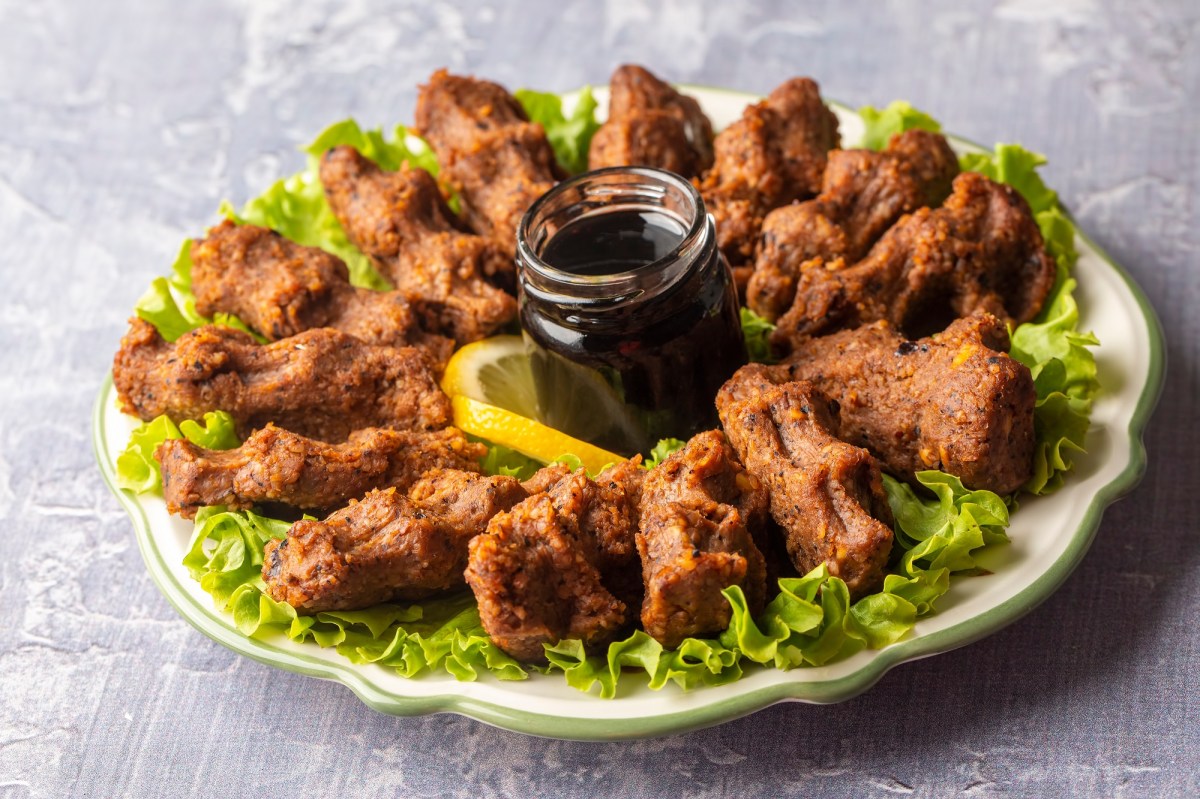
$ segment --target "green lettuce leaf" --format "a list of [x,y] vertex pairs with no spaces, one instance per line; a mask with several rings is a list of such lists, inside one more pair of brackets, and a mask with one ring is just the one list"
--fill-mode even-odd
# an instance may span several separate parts
[[161,494],[162,489],[160,465],[153,455],[156,448],[165,440],[184,438],[201,447],[217,450],[231,449],[240,445],[232,417],[223,411],[205,413],[202,424],[192,420],[184,420],[177,427],[168,416],[162,415],[140,425],[132,432],[127,447],[118,456],[116,462],[116,479],[120,488],[139,494],[148,493]]
[[898,100],[891,103],[882,110],[869,106],[859,107],[858,112],[864,123],[865,129],[858,147],[878,151],[886,146],[892,135],[913,129],[918,129],[936,132],[941,130],[940,124],[930,116],[915,108],[907,102]]
[[996,181],[1010,185],[1023,195],[1034,213],[1057,206],[1057,194],[1047,187],[1036,170],[1047,162],[1045,157],[1015,144],[997,144],[992,153],[966,153],[959,158],[961,170],[980,173]]
[[559,95],[520,88],[515,94],[531,121],[541,124],[560,165],[569,175],[586,171],[590,142],[599,125],[595,115],[597,105],[590,87],[586,86],[580,91],[576,105],[569,118],[562,111],[562,101]]
[[347,119],[329,126],[302,150],[311,158],[319,160],[328,150],[338,146],[347,145],[354,147],[364,156],[386,171],[396,171],[406,162],[413,167],[424,169],[435,176],[440,172],[436,155],[428,143],[404,125],[396,125],[389,140],[380,129],[363,131],[355,120]]
[[682,440],[674,438],[667,438],[660,440],[652,449],[648,457],[643,463],[643,468],[650,469],[656,467],[665,460],[672,454],[685,446],[686,442]]
[[[480,441],[488,446],[488,451],[481,461],[482,471],[486,474],[512,476],[520,480],[527,480],[546,464],[507,447],[489,442],[472,436],[472,440]],[[565,463],[573,472],[583,467],[582,459],[571,453],[564,453],[553,459],[550,463]]]
[[776,360],[773,356],[769,337],[775,329],[775,325],[771,323],[744,305],[740,310],[740,321],[746,348],[749,358],[753,362],[771,364]]
[[512,476],[520,480],[528,479],[541,468],[543,464],[513,449],[485,441],[489,448],[487,453],[481,462],[481,468],[485,474]]
[[1013,332],[1010,355],[1031,368],[1037,393],[1035,409],[1035,466],[1033,476],[1024,488],[1034,494],[1049,493],[1061,487],[1064,473],[1073,467],[1073,453],[1083,452],[1093,399],[1099,388],[1094,356],[1089,348],[1099,343],[1094,334],[1078,332],[1078,308],[1073,297],[1074,279],[1065,279],[1055,287],[1039,320],[1018,326]]
[[933,498],[919,496],[909,484],[884,475],[884,484],[890,506],[896,521],[896,541],[902,552],[898,571],[902,576],[915,577],[922,572],[944,569],[950,572],[970,571],[978,567],[973,556],[983,547],[1008,541],[1004,530],[1009,522],[1008,508],[1002,498],[990,491],[966,489],[957,477],[938,471],[917,472],[916,480],[933,494]]

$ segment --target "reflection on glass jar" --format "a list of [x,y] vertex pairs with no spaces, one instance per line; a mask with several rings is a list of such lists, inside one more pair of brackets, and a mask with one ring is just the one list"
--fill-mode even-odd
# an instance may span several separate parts
[[692,184],[672,173],[650,168],[620,167],[585,173],[556,186],[529,209],[518,231],[521,322],[530,352],[542,421],[574,436],[623,454],[647,451],[660,437],[685,437],[716,425],[714,398],[719,386],[747,359],[740,327],[736,290],[728,266],[716,246],[715,228]]

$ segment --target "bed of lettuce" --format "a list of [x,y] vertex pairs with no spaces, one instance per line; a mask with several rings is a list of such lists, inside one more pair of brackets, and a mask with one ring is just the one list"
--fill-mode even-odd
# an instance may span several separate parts
[[[968,489],[949,474],[931,471],[917,475],[922,490],[885,476],[885,487],[896,522],[893,553],[882,591],[851,603],[845,583],[822,566],[801,577],[779,579],[779,592],[762,613],[753,616],[739,587],[724,591],[733,611],[729,629],[711,639],[689,639],[670,651],[640,630],[598,655],[588,655],[577,640],[546,647],[546,665],[520,664],[489,641],[470,592],[417,603],[305,616],[265,595],[261,572],[265,542],[285,536],[290,523],[245,511],[205,508],[198,514],[184,566],[245,636],[279,636],[332,648],[355,664],[375,663],[410,677],[441,670],[465,681],[487,673],[500,680],[526,680],[532,671],[561,672],[570,686],[611,698],[621,685],[640,679],[656,690],[671,682],[684,689],[732,682],[754,665],[785,669],[828,664],[867,648],[878,649],[906,636],[920,617],[933,613],[954,577],[980,573],[977,557],[987,547],[1004,543],[1013,499]],[[1001,144],[993,152],[963,154],[960,166],[1014,186],[1029,202],[1058,268],[1058,280],[1040,317],[1013,330],[1011,355],[1031,367],[1037,389],[1035,475],[1024,488],[1035,495],[1056,490],[1082,446],[1097,385],[1091,334],[1079,332],[1071,269],[1077,258],[1072,225],[1036,171],[1045,159],[1016,145]],[[347,238],[325,200],[317,172],[319,156],[332,145],[351,144],[385,169],[396,169],[406,160],[437,175],[438,165],[429,145],[400,125],[389,136],[347,120],[328,127],[306,149],[308,166],[237,209],[224,202],[219,213],[227,218],[271,227],[290,239],[334,253],[347,262],[354,285],[385,290],[389,284]],[[138,427],[117,463],[118,485],[135,493],[161,493],[161,475],[152,451],[163,439],[183,437],[215,450],[239,445],[230,416],[218,411],[177,425],[164,416]],[[557,95],[522,90],[516,94],[532,118],[542,124],[563,168],[574,173],[586,165],[587,144],[598,126],[591,91],[585,88],[569,116]],[[169,341],[207,322],[247,328],[229,314],[207,319],[196,313],[191,291],[189,241],[183,245],[168,277],[157,279],[136,306],[136,313],[154,324]],[[901,101],[882,109],[859,109],[867,128],[860,146],[880,149],[892,134],[911,128],[939,130],[937,121]],[[542,465],[514,451],[492,446],[481,465],[487,473],[527,476]],[[769,360],[770,324],[743,308],[742,323],[749,352],[754,360]],[[648,454],[644,465],[651,468],[684,442],[668,438]]]

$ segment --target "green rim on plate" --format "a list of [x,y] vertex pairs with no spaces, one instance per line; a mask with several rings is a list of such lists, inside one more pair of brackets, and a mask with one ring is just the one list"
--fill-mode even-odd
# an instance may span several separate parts
[[[1075,226],[1076,234],[1120,279],[1139,310],[1149,352],[1146,376],[1124,432],[1129,442],[1129,458],[1123,469],[1097,490],[1062,553],[1035,580],[1008,599],[950,627],[918,634],[874,652],[867,663],[847,675],[820,681],[788,679],[788,671],[768,685],[724,697],[721,686],[700,688],[708,702],[679,711],[622,718],[584,718],[543,713],[480,699],[448,691],[429,695],[404,695],[390,691],[373,679],[379,667],[361,667],[279,647],[270,639],[248,638],[238,631],[231,618],[187,590],[182,581],[190,579],[179,564],[170,564],[165,558],[141,500],[117,488],[112,451],[106,433],[109,414],[116,414],[111,376],[102,385],[93,412],[93,446],[104,480],[133,520],[138,545],[153,581],[178,612],[202,633],[235,652],[288,671],[337,681],[351,689],[366,705],[385,713],[408,716],[440,712],[458,713],[505,729],[546,737],[585,740],[607,740],[655,736],[690,731],[741,717],[781,701],[795,700],[816,703],[843,701],[872,687],[892,666],[969,644],[1013,622],[1047,599],[1067,578],[1091,545],[1105,508],[1136,485],[1145,470],[1146,458],[1142,435],[1161,391],[1166,370],[1162,328],[1146,297],[1129,275]],[[727,94],[753,103],[758,97],[726,89],[685,86],[694,91]],[[983,149],[973,142],[947,136],[968,149]],[[844,112],[853,113],[846,105],[830,103]],[[637,701],[619,699],[595,702]]]

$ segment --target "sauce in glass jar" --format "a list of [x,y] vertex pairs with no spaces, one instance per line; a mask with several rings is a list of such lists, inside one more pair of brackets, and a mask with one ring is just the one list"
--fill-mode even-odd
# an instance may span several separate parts
[[721,384],[747,360],[740,324],[737,294],[728,265],[716,245],[715,227],[693,185],[672,172],[644,167],[618,167],[587,172],[557,185],[530,208],[518,229],[517,256],[520,279],[520,316],[537,388],[541,420],[576,437],[625,455],[648,451],[660,437],[685,437],[717,425],[714,397]]

